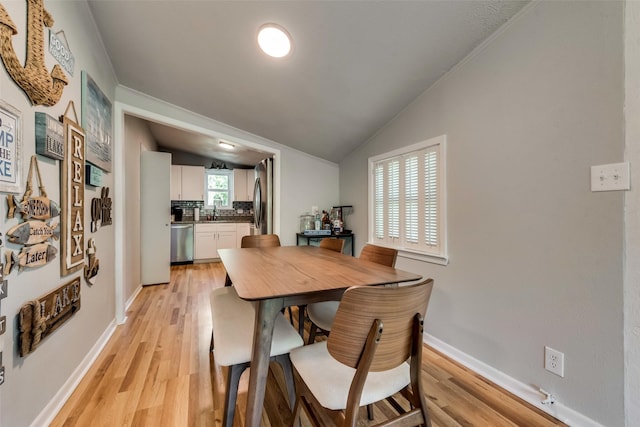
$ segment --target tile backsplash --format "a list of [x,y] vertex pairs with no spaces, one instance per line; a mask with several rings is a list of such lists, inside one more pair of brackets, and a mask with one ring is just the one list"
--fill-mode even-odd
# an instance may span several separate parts
[[[200,209],[200,218],[206,217],[208,215],[213,215],[213,209],[204,209],[204,201],[183,201],[171,200],[171,208],[178,207],[183,208],[183,217],[188,219],[193,218],[193,212],[196,207]],[[225,217],[248,216],[252,215],[253,206],[253,202],[249,201],[234,201],[232,203],[233,209],[217,209],[215,214],[219,217]]]

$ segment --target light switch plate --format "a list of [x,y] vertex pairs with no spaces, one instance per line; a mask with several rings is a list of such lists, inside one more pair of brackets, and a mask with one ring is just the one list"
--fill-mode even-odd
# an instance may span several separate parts
[[630,181],[629,162],[624,162],[622,163],[609,164],[593,166],[591,168],[591,191],[605,191],[630,190]]

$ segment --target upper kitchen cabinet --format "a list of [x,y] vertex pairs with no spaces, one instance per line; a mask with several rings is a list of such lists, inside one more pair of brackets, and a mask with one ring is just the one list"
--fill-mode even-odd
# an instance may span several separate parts
[[254,175],[254,169],[233,169],[234,177],[234,201],[251,201],[253,197]]
[[170,192],[171,200],[204,200],[204,167],[200,166],[172,165],[171,168],[171,183]]

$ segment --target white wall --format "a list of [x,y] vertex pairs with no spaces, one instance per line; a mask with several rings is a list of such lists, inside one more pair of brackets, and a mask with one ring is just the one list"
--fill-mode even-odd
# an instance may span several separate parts
[[[623,196],[622,192],[590,193],[589,166],[622,161],[624,145],[623,100],[623,2],[535,2],[409,106],[374,137],[340,163],[340,202],[354,204],[353,227],[359,236],[367,233],[367,157],[443,134],[448,136],[448,237],[450,265],[440,266],[400,258],[397,266],[435,278],[435,286],[425,328],[432,336],[531,388],[541,387],[555,394],[559,404],[606,426],[623,426],[623,294]],[[565,353],[565,378],[561,378],[543,370],[543,347],[547,345]]]
[[[1,313],[7,316],[7,331],[3,336],[3,361],[6,371],[6,381],[0,388],[0,426],[28,426],[40,415],[37,425],[44,425],[47,418],[55,413],[56,407],[49,406],[54,399],[71,390],[69,382],[94,345],[113,324],[114,312],[114,226],[102,226],[97,233],[90,233],[90,200],[100,196],[99,189],[85,186],[85,242],[90,238],[95,238],[100,269],[93,286],[88,286],[85,280],[81,278],[81,310],[41,343],[35,352],[23,358],[17,354],[17,315],[21,306],[82,275],[80,271],[64,277],[60,277],[60,254],[47,265],[33,270],[15,271],[4,278],[8,280],[8,297],[1,302]],[[19,195],[23,194],[30,157],[35,153],[34,112],[42,111],[56,118],[63,114],[69,101],[73,100],[79,121],[82,113],[81,100],[81,70],[87,70],[105,94],[113,101],[115,90],[115,79],[110,62],[96,33],[92,17],[85,2],[46,2],[45,7],[55,19],[54,31],[63,30],[76,60],[74,76],[68,76],[69,82],[60,101],[53,107],[32,106],[22,91],[7,74],[4,66],[0,66],[0,98],[22,111],[23,139],[23,187]],[[12,1],[1,3],[19,30],[12,40],[21,62],[25,61],[26,1]],[[38,155],[39,166],[48,196],[60,204],[60,174],[58,162]],[[0,194],[0,225],[3,234],[22,219],[6,219],[5,194]],[[109,187],[113,198],[113,175],[120,172],[120,165],[113,164],[113,173],[103,175],[103,185]],[[56,63],[50,54],[45,51],[46,67],[50,71]],[[18,252],[21,246],[7,244],[5,248]],[[53,241],[54,246],[59,250],[59,241]],[[114,223],[121,218],[113,217]]]
[[300,215],[306,212],[311,212],[312,206],[318,206],[320,211],[325,210],[330,211],[331,207],[338,205],[338,193],[339,171],[338,165],[292,150],[283,150],[282,154],[281,201],[280,237],[283,245],[296,245],[296,233],[300,231]]
[[625,202],[625,237],[626,249],[625,253],[624,306],[625,323],[624,327],[625,345],[625,408],[627,427],[634,427],[640,419],[640,263],[636,260],[640,259],[640,191],[640,176],[638,172],[640,153],[640,2],[631,1],[626,3],[625,12],[625,110],[626,124],[625,128],[626,144],[625,160],[630,162],[632,173],[631,191],[626,193]]

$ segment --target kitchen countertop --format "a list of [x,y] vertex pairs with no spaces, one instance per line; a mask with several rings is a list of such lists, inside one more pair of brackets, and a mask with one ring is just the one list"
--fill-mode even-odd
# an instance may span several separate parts
[[198,224],[221,223],[253,223],[252,218],[242,217],[235,217],[237,218],[229,217],[225,217],[221,219],[211,220],[201,220],[197,221],[193,220],[171,221],[172,224]]

